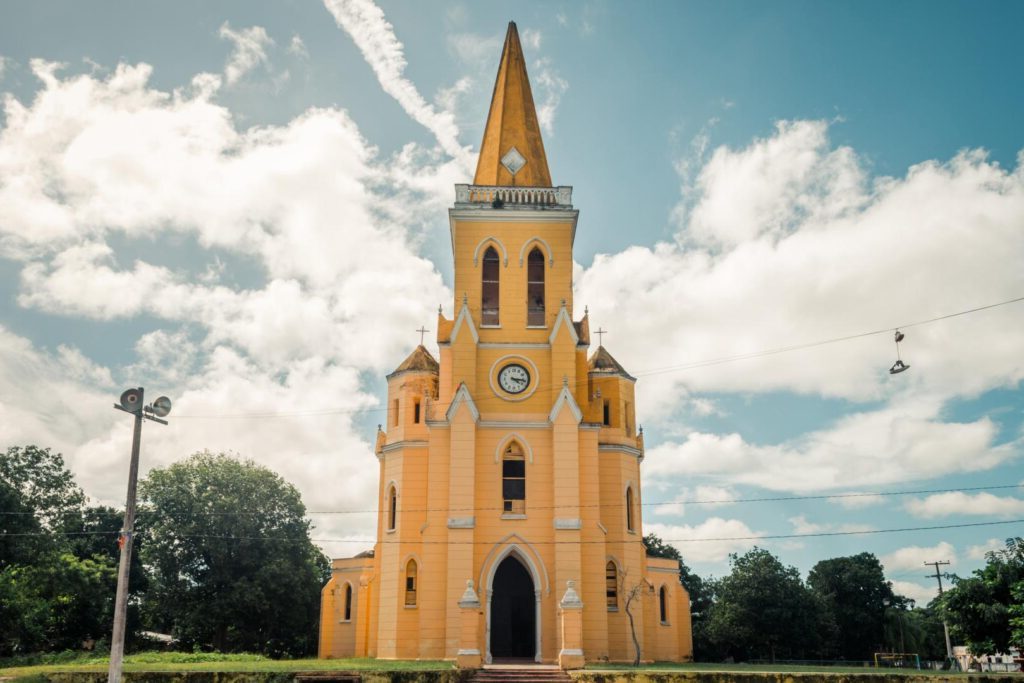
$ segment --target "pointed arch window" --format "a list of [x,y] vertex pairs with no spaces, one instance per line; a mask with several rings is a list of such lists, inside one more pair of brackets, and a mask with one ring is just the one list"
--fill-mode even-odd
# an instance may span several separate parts
[[616,564],[612,561],[609,561],[606,566],[606,597],[607,609],[610,611],[617,611],[617,596],[618,580]]
[[482,262],[482,288],[481,311],[481,325],[495,326],[499,325],[499,259],[498,252],[493,246],[489,246],[485,251]]
[[539,247],[534,247],[529,254],[527,272],[527,326],[545,327],[545,273],[544,256]]
[[414,559],[410,559],[406,565],[405,580],[405,606],[415,606],[417,603],[417,565]]
[[344,621],[351,621],[353,590],[351,584],[346,583],[344,598]]
[[517,441],[511,441],[503,452],[502,469],[503,514],[525,514],[525,455],[522,447]]
[[659,608],[660,620],[663,624],[668,622],[667,615],[667,592],[666,588],[663,584],[659,590]]
[[625,501],[627,530],[630,532],[635,532],[634,517],[634,504],[632,487],[628,487],[626,491]]
[[397,519],[397,492],[395,486],[391,485],[388,490],[387,501],[388,508],[387,525],[387,529],[391,531],[395,530]]

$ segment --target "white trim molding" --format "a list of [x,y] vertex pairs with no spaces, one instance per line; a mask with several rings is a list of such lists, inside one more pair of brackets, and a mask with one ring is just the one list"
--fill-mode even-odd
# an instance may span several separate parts
[[475,343],[479,343],[479,334],[473,321],[467,303],[463,303],[462,307],[455,321],[450,338],[449,344],[453,344],[456,340],[464,321],[470,331]]
[[448,518],[447,523],[447,527],[450,529],[471,529],[475,528],[475,516],[469,516],[471,517]]
[[481,250],[486,243],[493,242],[500,248],[503,259],[503,264],[507,269],[508,263],[508,256],[506,248],[500,240],[493,236],[484,237],[478,244],[474,252],[473,259],[473,264],[475,268],[478,264],[478,257]]
[[553,252],[549,245],[545,240],[538,236],[535,236],[528,239],[523,245],[520,251],[519,258],[519,263],[520,267],[524,267],[524,261],[527,247],[535,243],[539,243],[543,246],[543,250],[546,254],[548,258],[549,267],[553,267],[554,263]]
[[523,448],[528,461],[531,465],[533,462],[533,454],[532,449],[528,441],[521,435],[515,432],[511,432],[500,440],[495,450],[494,459],[495,464],[501,462],[504,448],[513,440],[518,442]]
[[563,385],[562,389],[557,398],[549,414],[548,419],[550,423],[554,423],[562,409],[567,407],[571,412],[577,424],[581,422],[583,417],[582,412],[572,395],[567,385]]
[[559,530],[580,530],[582,527],[582,521],[578,518],[554,518],[554,529]]
[[580,341],[570,316],[563,302],[549,336],[549,344],[553,345],[561,326],[566,325],[574,344],[578,345]]
[[474,422],[479,422],[480,414],[465,383],[461,383],[446,413],[446,420],[450,423],[457,412],[458,408],[464,403],[469,409]]

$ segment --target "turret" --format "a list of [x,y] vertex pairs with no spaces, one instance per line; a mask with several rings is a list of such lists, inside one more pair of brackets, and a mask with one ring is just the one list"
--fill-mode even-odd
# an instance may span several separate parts
[[636,440],[635,403],[635,386],[636,378],[630,375],[603,346],[599,346],[588,362],[588,390],[590,398],[590,409],[586,417],[588,421],[603,425],[602,441],[617,437],[632,440]]
[[387,438],[387,444],[412,438],[426,439],[426,419],[429,403],[437,400],[438,393],[439,364],[423,345],[419,345],[387,378],[388,383]]

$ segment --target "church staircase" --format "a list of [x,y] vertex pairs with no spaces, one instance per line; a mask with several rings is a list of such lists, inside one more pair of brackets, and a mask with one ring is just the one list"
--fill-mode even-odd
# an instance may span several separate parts
[[548,683],[565,683],[573,680],[570,676],[556,666],[550,665],[488,665],[478,671],[469,679],[469,683],[531,683],[535,682]]

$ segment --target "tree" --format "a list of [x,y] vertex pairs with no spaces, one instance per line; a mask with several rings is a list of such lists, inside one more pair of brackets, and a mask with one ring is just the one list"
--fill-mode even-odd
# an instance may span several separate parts
[[628,580],[628,572],[624,570],[618,575],[618,586],[619,592],[623,597],[624,610],[627,616],[634,649],[634,655],[633,666],[639,666],[641,657],[641,650],[636,628],[633,609],[642,599],[646,591],[650,589],[651,585],[642,580],[632,582]]
[[85,502],[84,494],[74,481],[73,474],[66,468],[61,453],[52,453],[49,448],[40,449],[32,444],[25,447],[9,447],[4,457],[0,459],[0,482],[5,482],[17,492],[23,504],[30,509],[43,528],[58,532],[65,524],[74,522]]
[[[838,631],[837,649],[841,657],[854,660],[870,660],[883,644],[887,610],[905,608],[904,601],[897,599],[892,590],[891,585],[885,578],[883,568],[876,556],[870,553],[861,553],[853,556],[840,557],[819,561],[811,570],[808,577],[808,584],[824,602],[833,615]],[[903,616],[895,613],[892,617],[898,619]],[[900,624],[897,620],[897,632]]]
[[708,614],[708,635],[712,642],[737,659],[767,658],[774,662],[778,658],[811,658],[819,654],[823,646],[834,635],[835,627],[825,606],[803,583],[796,568],[783,566],[776,557],[766,550],[755,547],[744,555],[730,554],[731,573],[716,583],[715,600]]
[[1008,651],[1011,646],[1024,646],[1021,600],[1024,596],[1024,538],[1008,538],[1004,549],[987,553],[985,567],[974,571],[972,576],[965,578],[953,577],[953,587],[946,592],[939,601],[940,609],[950,628],[951,637],[966,642],[972,653],[977,655]]
[[203,451],[168,468],[153,470],[140,485],[142,526],[146,529],[142,553],[144,562],[153,568],[147,611],[153,625],[176,635],[187,646],[211,647],[221,651],[257,651],[276,656],[315,652],[321,587],[328,577],[328,562],[308,537],[310,528],[298,491],[270,470],[253,463]]

